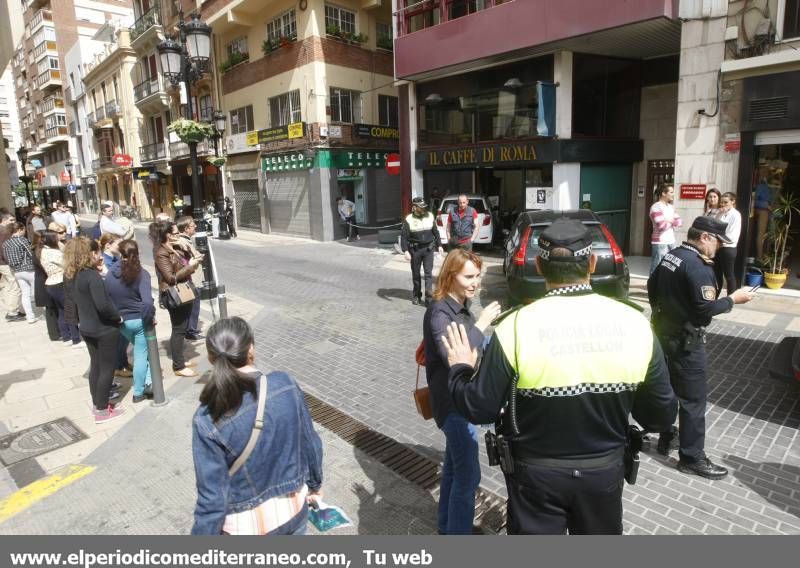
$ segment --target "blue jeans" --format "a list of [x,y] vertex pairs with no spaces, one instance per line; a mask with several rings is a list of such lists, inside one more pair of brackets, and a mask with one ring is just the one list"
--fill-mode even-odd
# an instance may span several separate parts
[[675,245],[669,244],[651,244],[651,262],[649,274],[652,275],[658,266],[664,256],[675,247]]
[[438,529],[441,534],[472,534],[475,505],[475,492],[479,485],[481,476],[478,454],[478,442],[477,429],[458,413],[449,413],[443,425],[442,430],[446,437],[445,457],[441,478],[438,518]]
[[195,335],[199,334],[199,330],[198,326],[199,322],[199,317],[201,305],[201,301],[199,297],[194,300],[192,307],[192,310],[187,327],[186,333],[191,335]]
[[144,392],[145,386],[151,384],[151,378],[143,320],[139,319],[124,321],[120,329],[122,336],[133,345],[133,354],[134,358],[133,371],[133,392],[135,396],[141,396]]

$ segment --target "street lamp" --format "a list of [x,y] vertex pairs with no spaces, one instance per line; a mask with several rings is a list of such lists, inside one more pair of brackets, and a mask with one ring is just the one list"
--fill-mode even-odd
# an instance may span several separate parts
[[25,185],[27,200],[27,204],[30,205],[31,203],[30,190],[29,186],[30,178],[26,173],[26,167],[28,155],[28,151],[25,146],[21,146],[17,151],[17,155],[21,165],[22,175],[18,178],[23,181]]
[[[218,238],[222,240],[229,240],[230,236],[227,224],[227,217],[225,209],[224,195],[222,190],[221,169],[217,167],[218,190],[217,193],[217,209],[219,221],[219,227]],[[223,138],[226,128],[226,119],[225,115],[222,111],[218,110],[213,113],[214,137],[213,136],[215,156],[219,157],[218,141]]]
[[[184,19],[182,7],[179,11],[179,41],[169,38],[159,43],[157,47],[164,76],[169,79],[173,86],[184,83],[187,99],[185,114],[186,120],[193,120],[191,99],[192,85],[199,81],[207,69],[211,50],[211,27],[200,20],[200,16],[196,12],[191,14],[191,20],[187,23]],[[201,297],[208,299],[219,297],[220,316],[225,318],[227,313],[224,303],[224,287],[220,286],[214,281],[211,258],[203,212],[202,195],[200,186],[197,150],[197,140],[191,140],[187,142],[189,149],[191,173],[193,215],[197,227],[201,229],[195,236],[195,243],[198,251],[204,254],[203,268],[204,280]]]
[[[72,195],[71,190],[72,192],[73,186],[73,164],[70,159],[65,162],[65,170],[69,173],[69,178],[68,195]],[[76,206],[74,211],[77,211],[77,206]],[[66,202],[69,198],[65,199],[65,203]],[[75,204],[77,205],[77,199]]]

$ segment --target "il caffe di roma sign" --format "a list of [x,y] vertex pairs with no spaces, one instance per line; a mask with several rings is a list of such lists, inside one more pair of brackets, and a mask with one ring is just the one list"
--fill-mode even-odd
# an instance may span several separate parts
[[471,168],[484,166],[489,167],[506,166],[550,162],[556,160],[558,147],[555,140],[543,140],[534,142],[530,141],[511,143],[497,143],[417,151],[415,157],[415,165],[417,169],[450,169]]

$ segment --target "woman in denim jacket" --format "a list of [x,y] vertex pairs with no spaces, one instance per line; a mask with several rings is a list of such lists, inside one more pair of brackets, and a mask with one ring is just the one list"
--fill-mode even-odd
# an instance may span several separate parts
[[252,453],[241,468],[230,478],[229,469],[246,447],[254,426],[261,372],[253,366],[255,357],[253,331],[243,319],[234,317],[218,321],[210,328],[206,340],[209,361],[213,364],[212,376],[200,395],[201,405],[193,417],[193,452],[197,489],[197,497],[192,534],[305,534],[308,517],[308,502],[320,499],[322,479],[322,443],[313,426],[301,391],[293,379],[282,371],[267,374],[267,396],[262,429]]

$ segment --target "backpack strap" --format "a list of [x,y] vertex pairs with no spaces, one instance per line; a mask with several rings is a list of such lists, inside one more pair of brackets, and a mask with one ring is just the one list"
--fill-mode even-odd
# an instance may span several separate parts
[[260,377],[260,384],[258,402],[253,429],[247,444],[242,453],[235,461],[229,469],[229,476],[233,477],[238,470],[242,467],[249,457],[253,450],[256,444],[263,427],[263,416],[266,403],[268,384],[267,377],[262,373]]

